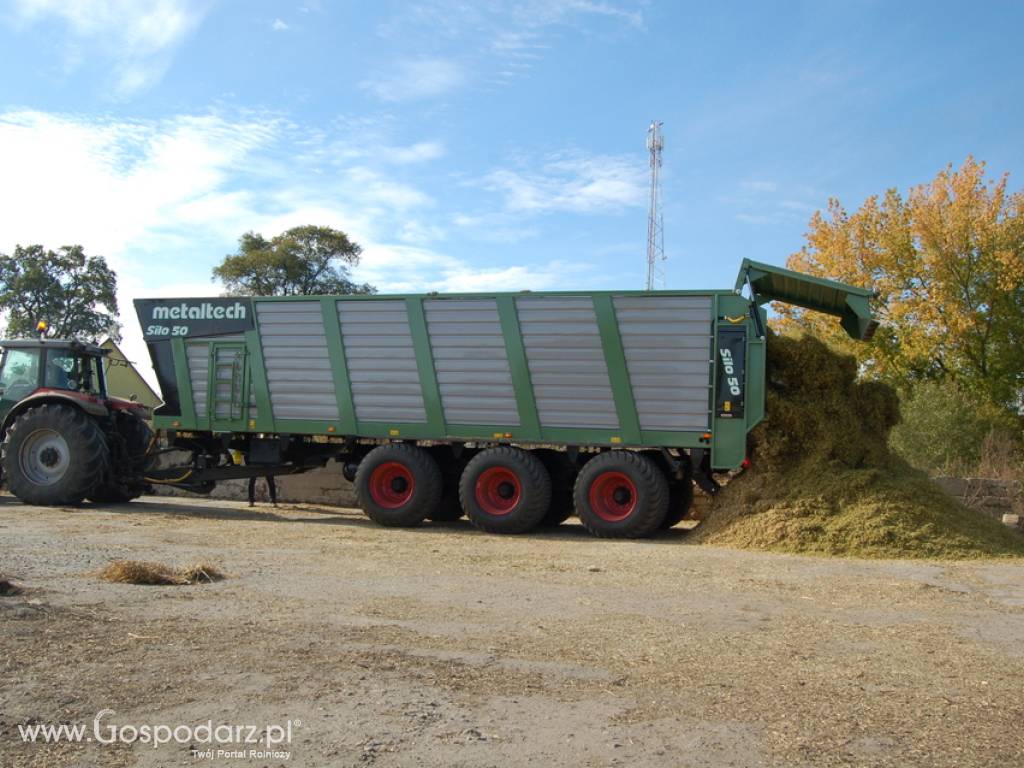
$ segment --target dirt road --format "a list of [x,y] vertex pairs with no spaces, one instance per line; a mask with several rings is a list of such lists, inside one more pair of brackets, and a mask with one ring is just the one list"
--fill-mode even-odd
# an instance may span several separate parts
[[[118,508],[84,507],[78,511],[27,507],[0,496],[0,571],[27,591],[0,599],[0,763],[5,766],[209,765],[324,766],[503,765],[582,766],[1024,766],[1024,563],[875,562],[768,555],[689,545],[681,533],[650,542],[598,541],[574,525],[524,538],[479,535],[465,523],[389,531],[372,526],[356,511],[301,508],[250,511],[239,503],[150,498]],[[189,751],[198,744],[23,744],[19,724],[86,723],[105,708],[104,725],[293,724],[292,740],[274,756],[212,759]],[[113,558],[217,563],[231,578],[208,586],[150,587],[103,583],[93,574]]]

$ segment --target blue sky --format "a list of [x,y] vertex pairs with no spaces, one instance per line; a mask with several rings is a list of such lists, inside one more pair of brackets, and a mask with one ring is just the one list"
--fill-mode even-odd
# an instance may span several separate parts
[[130,298],[147,295],[214,294],[209,271],[249,228],[269,236],[297,224],[325,224],[344,229],[366,248],[357,276],[387,290],[642,288],[645,266],[647,167],[645,132],[650,119],[664,120],[665,284],[677,288],[728,287],[743,256],[778,263],[800,247],[809,216],[835,195],[852,208],[870,194],[922,182],[972,153],[1020,188],[1024,159],[1024,55],[1020,41],[1024,10],[1022,3],[872,2],[701,3],[575,0],[511,3],[445,1],[360,3],[179,0],[0,0],[0,252],[20,243],[83,244],[88,252],[107,256],[119,273],[128,348],[139,350]]

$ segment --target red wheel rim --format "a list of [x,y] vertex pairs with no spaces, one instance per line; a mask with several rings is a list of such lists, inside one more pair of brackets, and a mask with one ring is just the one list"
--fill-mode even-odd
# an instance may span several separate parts
[[477,478],[475,489],[475,496],[478,505],[485,513],[496,516],[503,516],[512,512],[519,503],[522,492],[521,482],[514,472],[504,467],[492,467],[483,471]]
[[372,499],[378,506],[388,509],[394,509],[400,507],[409,502],[413,495],[415,488],[415,480],[410,470],[403,464],[393,461],[381,464],[372,471],[369,480],[369,492]]
[[624,473],[617,471],[607,471],[597,476],[592,483],[588,493],[590,509],[601,519],[610,522],[619,522],[629,517],[635,510],[637,503],[637,489],[635,483]]

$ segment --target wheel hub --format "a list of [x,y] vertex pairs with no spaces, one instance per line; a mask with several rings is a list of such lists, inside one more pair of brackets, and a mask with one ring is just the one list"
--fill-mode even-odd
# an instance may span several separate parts
[[19,463],[23,474],[32,484],[44,486],[54,485],[62,479],[70,466],[70,451],[65,438],[53,429],[39,429],[26,437],[19,452]]
[[60,454],[56,449],[51,446],[46,446],[40,453],[40,462],[48,468],[52,468],[58,464],[60,460]]
[[636,484],[626,473],[612,468],[597,475],[592,482],[588,494],[589,505],[592,512],[606,522],[615,523],[623,521],[632,515],[637,508],[638,498]]
[[516,473],[506,466],[493,466],[487,468],[478,476],[475,486],[475,493],[476,501],[482,511],[488,515],[501,516],[507,515],[513,512],[519,503],[522,495],[522,485]]
[[373,502],[385,509],[398,509],[411,501],[415,491],[415,480],[410,469],[402,463],[395,461],[388,461],[373,469],[368,482],[368,489]]

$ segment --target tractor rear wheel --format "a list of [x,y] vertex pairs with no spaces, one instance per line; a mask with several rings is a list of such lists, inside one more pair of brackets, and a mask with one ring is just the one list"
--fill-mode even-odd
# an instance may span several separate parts
[[613,450],[601,454],[587,462],[579,472],[574,491],[575,508],[582,523],[594,536],[606,538],[638,538],[651,536],[657,531],[666,517],[669,501],[669,485],[664,473],[655,462],[643,455],[628,450]]
[[463,472],[459,489],[462,506],[474,526],[487,532],[509,534],[523,533],[538,526],[549,509],[551,497],[551,480],[542,462],[536,456],[522,449],[506,446],[499,446],[482,450],[468,464]]
[[7,433],[2,450],[2,462],[10,491],[25,503],[48,506],[77,505],[90,494],[107,474],[110,462],[110,450],[105,436],[95,421],[75,407],[53,404],[46,404],[28,410],[17,417]]
[[154,434],[144,420],[134,414],[124,415],[118,430],[124,442],[121,451],[124,455],[112,457],[111,466],[107,475],[87,497],[91,501],[99,503],[126,503],[142,495],[148,489],[144,477],[148,452]]
[[442,475],[436,460],[423,449],[399,442],[377,446],[360,462],[356,475],[355,483],[358,502],[368,517],[380,525],[390,527],[406,527],[418,525],[437,509],[442,495]]

